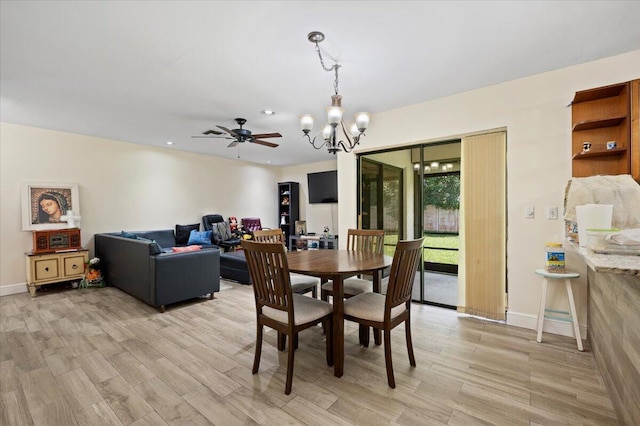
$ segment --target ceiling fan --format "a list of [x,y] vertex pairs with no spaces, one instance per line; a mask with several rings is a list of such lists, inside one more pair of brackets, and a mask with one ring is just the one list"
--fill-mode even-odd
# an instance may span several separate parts
[[280,145],[265,140],[261,140],[261,138],[283,137],[280,133],[270,133],[254,134],[249,130],[242,127],[246,123],[246,119],[242,118],[236,118],[235,121],[239,124],[239,129],[235,129],[231,130],[223,126],[217,125],[218,129],[219,128],[225,131],[220,133],[220,131],[211,129],[204,132],[200,135],[191,136],[194,138],[211,138],[234,139],[227,147],[235,147],[239,143],[250,142],[274,148]]

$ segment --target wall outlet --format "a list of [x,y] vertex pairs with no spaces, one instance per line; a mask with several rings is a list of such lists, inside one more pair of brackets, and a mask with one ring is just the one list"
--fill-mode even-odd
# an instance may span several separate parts
[[535,207],[531,206],[525,208],[525,218],[528,219],[534,219],[535,217]]
[[547,210],[547,219],[550,220],[557,220],[558,218],[558,207],[548,207]]

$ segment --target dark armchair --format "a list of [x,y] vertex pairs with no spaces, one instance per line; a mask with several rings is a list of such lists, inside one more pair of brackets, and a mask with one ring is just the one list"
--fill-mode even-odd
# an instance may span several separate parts
[[202,217],[203,226],[205,231],[209,230],[213,231],[212,242],[227,251],[234,251],[240,244],[241,239],[239,235],[231,231],[230,224],[226,222],[223,216],[218,214],[210,214]]
[[265,229],[270,229],[268,228],[264,228],[262,227],[260,218],[242,218],[241,221],[243,231],[248,233],[252,235],[254,231],[259,231]]

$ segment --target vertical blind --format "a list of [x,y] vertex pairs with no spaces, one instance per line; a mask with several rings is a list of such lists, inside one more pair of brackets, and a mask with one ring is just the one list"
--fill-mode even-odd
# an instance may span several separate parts
[[492,319],[505,320],[506,264],[506,132],[498,132],[462,138],[461,169],[462,201],[464,212],[464,266],[465,288],[464,305],[460,310],[466,313]]

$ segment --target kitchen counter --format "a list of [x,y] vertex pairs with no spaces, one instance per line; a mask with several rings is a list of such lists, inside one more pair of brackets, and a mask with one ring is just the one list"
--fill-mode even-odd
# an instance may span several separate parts
[[640,256],[632,255],[604,254],[595,253],[591,250],[585,247],[580,247],[575,243],[570,241],[566,244],[577,252],[587,265],[596,272],[640,276]]
[[587,248],[581,248],[573,242],[565,244],[578,253],[587,265],[586,271],[588,288],[587,309],[588,339],[600,372],[608,389],[611,400],[621,425],[637,425],[640,418],[640,338],[640,256],[609,254],[598,254]]

